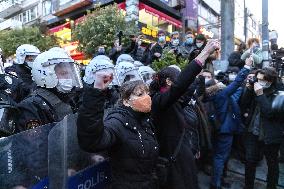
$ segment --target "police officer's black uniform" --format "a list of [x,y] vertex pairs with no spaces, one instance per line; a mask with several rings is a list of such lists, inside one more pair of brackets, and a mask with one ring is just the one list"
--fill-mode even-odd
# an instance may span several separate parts
[[56,90],[58,89],[47,89],[38,87],[32,94],[20,103],[19,102],[18,107],[21,112],[18,122],[17,127],[17,131],[22,131],[34,128],[38,126],[60,121],[67,115],[74,113],[74,108],[69,104],[73,105],[77,103],[70,103],[71,100],[70,95],[61,93]]
[[32,79],[31,68],[30,68],[25,64],[13,64],[12,66],[8,67],[5,69],[5,73],[16,77],[23,81],[23,85],[26,90],[26,93],[30,94],[36,87],[36,85]]
[[29,90],[26,89],[25,86],[24,82],[20,79],[12,75],[6,74],[0,74],[0,89],[3,94],[6,94],[11,97],[14,101],[18,103],[24,99],[28,94],[29,96]]

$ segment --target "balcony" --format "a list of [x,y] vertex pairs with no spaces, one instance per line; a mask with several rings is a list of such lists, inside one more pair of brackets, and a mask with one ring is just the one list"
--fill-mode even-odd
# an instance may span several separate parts
[[21,10],[22,8],[22,6],[23,0],[4,0],[0,2],[0,18],[4,18],[8,17],[13,14]]
[[6,20],[0,23],[0,31],[3,30],[8,29],[12,29],[21,28],[22,26],[22,22],[15,20],[11,19],[7,19],[9,20]]

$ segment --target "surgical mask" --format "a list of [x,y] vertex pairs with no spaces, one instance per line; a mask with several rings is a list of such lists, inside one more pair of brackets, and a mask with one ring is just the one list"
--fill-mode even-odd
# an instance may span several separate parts
[[196,43],[196,45],[199,49],[200,48],[202,47],[204,43],[202,42],[200,43]]
[[174,46],[178,46],[179,44],[179,39],[174,39],[172,42],[173,47]]
[[144,95],[144,96],[136,98],[136,99],[131,100],[131,108],[135,111],[145,113],[149,113],[151,110],[152,101],[150,96],[148,95]]
[[140,39],[138,42],[138,46],[141,46],[142,42]]
[[229,81],[234,81],[235,80],[237,75],[233,74],[229,74]]
[[161,44],[162,43],[166,41],[166,37],[164,36],[160,36],[158,40]]
[[65,93],[70,92],[72,90],[73,86],[73,80],[71,79],[60,79],[59,78],[57,87],[58,91]]
[[266,81],[258,81],[259,84],[265,89],[269,88],[271,85],[271,83]]
[[33,65],[33,62],[29,61],[25,61],[26,65],[30,68],[32,69]]
[[187,44],[185,45],[189,45],[193,44],[193,38],[187,38],[185,43]]

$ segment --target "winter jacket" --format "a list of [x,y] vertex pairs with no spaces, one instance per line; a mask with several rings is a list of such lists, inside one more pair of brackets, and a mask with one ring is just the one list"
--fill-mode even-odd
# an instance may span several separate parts
[[241,59],[242,54],[240,52],[236,51],[234,52],[232,52],[229,57],[228,59],[229,63],[229,66],[234,67],[239,67],[237,68],[242,69],[245,64],[245,61]]
[[220,133],[224,133],[229,134],[242,132],[241,121],[241,117],[240,110],[237,100],[236,102],[236,97],[231,96],[236,93],[249,73],[249,69],[245,68],[243,68],[238,74],[235,80],[226,87],[220,87],[219,85],[215,85],[210,87],[206,89],[207,96],[209,96],[207,100],[213,102],[215,110],[216,118],[220,124],[218,131]]
[[82,149],[89,152],[97,152],[107,150],[110,156],[110,161],[112,172],[112,183],[111,188],[120,189],[151,189],[155,188],[155,184],[153,178],[155,163],[158,156],[158,146],[153,129],[150,118],[145,114],[135,112],[130,108],[124,106],[120,106],[107,113],[106,119],[103,119],[104,113],[105,96],[104,92],[97,89],[87,88],[86,89],[83,99],[83,103],[79,111],[77,123],[78,142]]
[[150,57],[149,64],[152,64],[155,60],[159,60],[161,57],[157,57],[153,54],[157,53],[160,53],[162,57],[163,51],[168,45],[169,44],[165,44],[163,48],[159,43],[157,43],[151,48],[150,53]]
[[252,124],[255,119],[256,121],[256,108],[258,105],[260,112],[260,125],[263,135],[265,144],[280,143],[282,142],[284,134],[284,128],[283,121],[276,112],[272,112],[272,103],[278,92],[278,91],[283,89],[283,85],[273,85],[269,88],[264,90],[264,95],[256,96],[254,91],[247,88],[245,88],[241,100],[240,104],[242,109],[242,115],[246,114],[248,115],[244,118],[244,123],[248,132],[248,127]]
[[[253,58],[254,66],[259,68],[262,66],[260,66],[262,62],[263,58],[262,51],[259,47],[255,52],[252,53]],[[251,54],[251,49],[249,49],[247,50],[242,54],[241,58],[244,62],[246,59],[247,57],[248,59]]]
[[173,84],[168,91],[164,92],[165,93],[159,92],[155,93],[152,97],[152,114],[157,131],[158,139],[160,147],[160,156],[170,158],[173,154],[177,146],[183,130],[184,128],[186,130],[184,138],[179,152],[177,156],[176,161],[172,162],[169,173],[169,178],[165,186],[160,187],[163,188],[167,188],[171,189],[175,188],[180,189],[198,189],[197,176],[197,172],[194,158],[192,152],[190,141],[191,136],[189,127],[186,123],[183,111],[183,107],[179,100],[183,94],[184,95],[188,88],[194,81],[196,76],[200,73],[201,67],[193,60],[180,74],[177,80]]

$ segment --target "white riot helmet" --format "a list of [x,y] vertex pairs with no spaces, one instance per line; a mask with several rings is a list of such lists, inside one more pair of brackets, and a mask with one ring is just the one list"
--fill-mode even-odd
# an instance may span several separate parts
[[64,49],[59,47],[54,47],[48,50],[49,51],[61,52],[65,53],[70,57],[71,57],[69,53]]
[[117,65],[121,62],[129,62],[133,64],[134,63],[134,59],[128,54],[122,54],[117,58],[116,65]]
[[129,62],[120,62],[116,67],[116,76],[118,81],[117,82],[118,85],[122,85],[124,83],[128,81],[142,80],[142,78],[139,73],[138,70],[138,68],[134,66],[135,65]]
[[97,59],[102,59],[106,60],[110,62],[112,62],[112,61],[108,56],[104,55],[97,55],[99,56],[95,56],[92,60]]
[[147,85],[151,85],[149,84],[151,83],[153,79],[152,78],[155,73],[156,73],[151,67],[147,66],[140,66],[138,72],[139,70],[139,73],[143,79],[143,80]]
[[28,44],[24,44],[20,46],[19,46],[16,51],[16,59],[15,64],[24,64],[26,62],[28,66],[28,67],[32,68],[33,63],[35,59],[40,53],[39,49],[33,45]]
[[58,91],[64,93],[68,93],[75,87],[82,88],[82,83],[80,77],[80,72],[77,64],[75,64],[74,60],[65,53],[61,51],[47,51],[38,55],[34,62],[33,68],[32,69],[32,73],[33,79],[38,86],[46,88],[57,88]]
[[134,61],[134,66],[138,67],[143,66],[145,65],[141,62],[139,61]]
[[95,57],[94,57],[86,67],[85,72],[85,74],[83,78],[84,82],[88,84],[93,84],[95,80],[95,73],[102,70],[106,71],[110,71],[110,72],[114,73],[114,66],[111,61],[110,59],[103,59]]

